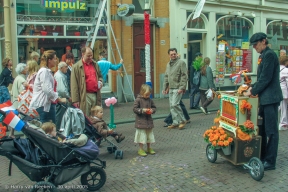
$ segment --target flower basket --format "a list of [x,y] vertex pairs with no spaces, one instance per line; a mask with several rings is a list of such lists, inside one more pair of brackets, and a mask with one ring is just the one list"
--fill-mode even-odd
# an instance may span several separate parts
[[231,145],[230,145],[226,147],[221,147],[222,151],[224,154],[225,155],[231,155]]
[[233,138],[229,136],[229,133],[227,132],[221,127],[212,126],[211,128],[205,131],[203,136],[205,141],[212,144],[212,148],[223,147],[225,148],[226,147],[230,146],[233,141]]

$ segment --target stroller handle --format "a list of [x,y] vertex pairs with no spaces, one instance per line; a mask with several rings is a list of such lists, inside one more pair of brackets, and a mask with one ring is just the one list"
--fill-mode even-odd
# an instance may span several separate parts
[[0,110],[0,114],[4,115],[2,116],[5,117],[6,115],[6,113],[4,111]]

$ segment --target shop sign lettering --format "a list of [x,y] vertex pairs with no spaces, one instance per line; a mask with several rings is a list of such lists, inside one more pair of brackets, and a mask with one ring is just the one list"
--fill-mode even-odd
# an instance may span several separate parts
[[60,11],[71,10],[76,10],[85,11],[87,8],[87,3],[81,0],[41,0],[42,4],[45,8],[58,9],[62,10]]

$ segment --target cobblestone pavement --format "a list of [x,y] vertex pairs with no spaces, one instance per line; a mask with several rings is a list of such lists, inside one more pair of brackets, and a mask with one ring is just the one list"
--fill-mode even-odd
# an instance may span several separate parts
[[[288,171],[287,153],[288,145],[287,139],[288,135],[288,131],[281,131],[276,170],[266,171],[263,179],[259,182],[252,179],[248,171],[241,166],[236,166],[232,164],[219,155],[217,160],[214,164],[207,161],[205,150],[207,145],[202,138],[203,132],[213,124],[213,118],[217,112],[213,112],[209,115],[205,115],[201,113],[190,114],[191,123],[186,125],[185,129],[181,130],[174,129],[170,130],[163,127],[163,119],[157,119],[154,121],[155,127],[154,131],[156,143],[151,146],[156,151],[156,155],[149,155],[146,157],[139,157],[137,154],[138,146],[133,141],[135,132],[134,123],[129,123],[117,124],[117,130],[127,137],[123,142],[118,145],[119,149],[123,150],[124,156],[122,160],[114,159],[114,155],[108,153],[105,147],[106,143],[102,143],[100,158],[107,161],[107,169],[106,167],[107,180],[105,184],[99,191],[104,192],[122,191],[127,192],[149,191],[153,192],[176,191],[243,191],[248,192],[261,191],[288,191],[287,187]],[[29,191],[26,189],[15,189],[15,187],[28,187],[34,184],[21,172],[13,164],[12,171],[12,176],[7,176],[9,161],[4,157],[0,156],[0,191]],[[129,111],[121,104],[115,107],[115,117],[118,119],[116,113],[120,112],[120,107],[123,115],[118,121],[119,123],[122,117],[133,118],[130,114],[132,110],[132,105],[129,106]],[[65,188],[81,185],[79,177],[77,179],[65,184]],[[168,109],[162,109],[155,100],[158,111],[163,111],[163,117]],[[59,191],[82,191],[77,189],[65,189]],[[188,100],[184,100],[187,107]],[[216,101],[214,107],[218,104]],[[192,112],[192,110],[187,111]]]

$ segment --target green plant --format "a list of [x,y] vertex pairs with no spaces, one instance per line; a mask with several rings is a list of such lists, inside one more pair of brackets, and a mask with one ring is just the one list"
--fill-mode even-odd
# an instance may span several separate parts
[[202,57],[199,57],[195,58],[195,59],[192,64],[192,65],[196,71],[199,71],[201,68],[203,64],[202,62],[203,58]]

